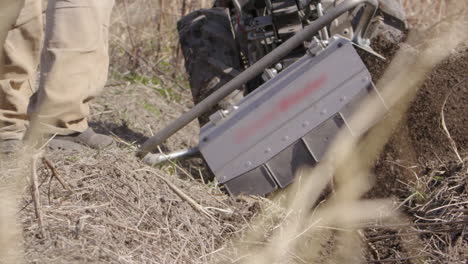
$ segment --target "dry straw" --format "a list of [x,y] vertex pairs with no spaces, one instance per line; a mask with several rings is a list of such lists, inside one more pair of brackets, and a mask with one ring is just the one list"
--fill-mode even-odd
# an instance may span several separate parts
[[[361,224],[373,220],[382,223],[399,218],[398,222],[405,222],[394,209],[394,204],[387,200],[360,200],[361,196],[373,185],[369,176],[370,167],[404,113],[426,75],[434,66],[449,54],[452,49],[467,38],[467,13],[462,1],[414,0],[405,2],[411,18],[421,24],[427,24],[428,17],[437,18],[434,14],[443,14],[453,5],[457,13],[448,16],[440,15],[441,21],[423,32],[413,32],[386,74],[378,84],[391,110],[386,119],[359,142],[345,134],[339,136],[324,161],[313,170],[303,170],[294,185],[286,191],[276,196],[273,202],[265,201],[269,206],[264,214],[251,223],[246,223],[250,231],[245,231],[246,235],[232,247],[222,250],[207,247],[197,262],[217,257],[221,262],[242,263],[350,263],[363,261]],[[20,263],[23,255],[21,228],[18,221],[19,201],[21,196],[34,182],[35,170],[31,170],[34,153],[23,153],[15,158],[9,156],[0,158],[0,263]],[[125,7],[118,12],[114,24],[122,24],[114,34],[113,41],[123,47],[131,58],[140,58],[140,44],[153,37],[152,31],[137,31],[137,22],[128,21],[141,15],[135,1],[125,1]],[[153,14],[147,18],[159,27],[172,27],[176,16],[198,7],[198,1],[179,1],[165,10],[163,1],[159,1],[159,20],[153,20]],[[365,126],[382,111],[371,98],[364,105],[352,121],[353,126]],[[406,250],[416,263],[425,261],[425,256],[421,256],[421,244],[416,240],[405,245]],[[137,228],[148,211],[142,211],[136,228],[116,226],[120,229],[131,230],[139,238],[155,239],[153,233],[140,230]],[[325,202],[321,200],[322,193],[332,181],[332,194]],[[81,234],[83,222],[93,220],[80,216],[76,234]],[[118,253],[107,252],[114,261],[126,262]],[[97,235],[103,224],[96,222],[94,226]],[[184,246],[179,253],[191,252]],[[161,58],[174,55],[161,52]],[[37,223],[27,227],[41,229]],[[153,254],[154,259],[161,259],[161,255]],[[419,8],[428,5],[436,8]],[[146,1],[149,6],[154,2]],[[41,217],[40,209],[36,214]],[[157,35],[162,36],[163,29]],[[173,258],[180,260],[180,255]],[[126,201],[117,199],[118,203]],[[157,225],[157,221],[150,223]]]

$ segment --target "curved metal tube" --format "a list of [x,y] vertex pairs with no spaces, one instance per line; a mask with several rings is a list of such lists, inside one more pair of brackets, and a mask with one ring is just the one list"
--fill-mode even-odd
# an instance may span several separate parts
[[198,156],[200,152],[199,151],[198,147],[194,147],[196,148],[185,149],[166,154],[162,153],[152,154],[153,153],[148,153],[143,159],[143,161],[147,164],[152,166],[165,163],[176,159],[187,159],[189,158]]
[[356,7],[361,4],[367,4],[371,7],[371,12],[366,12],[366,18],[360,31],[361,34],[364,34],[371,19],[378,7],[378,0],[347,0],[332,9],[323,16],[319,18],[272,51],[213,93],[196,105],[189,111],[183,114],[176,120],[145,142],[138,151],[137,156],[142,158],[175,133],[205,112],[231,93],[261,73],[266,69],[285,56],[295,48],[316,34],[321,29],[329,24],[335,19],[344,13]]

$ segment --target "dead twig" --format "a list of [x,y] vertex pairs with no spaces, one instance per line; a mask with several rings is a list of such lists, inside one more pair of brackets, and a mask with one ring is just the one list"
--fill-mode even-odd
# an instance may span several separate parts
[[38,186],[37,165],[37,158],[38,160],[40,154],[35,154],[32,157],[31,176],[31,180],[32,184],[31,188],[33,203],[34,203],[35,213],[37,220],[41,237],[46,239],[46,235],[43,222],[42,208],[40,199],[40,195]]
[[450,91],[445,98],[441,108],[441,124],[444,131],[449,141],[456,156],[460,162],[461,163],[463,163],[463,160],[459,153],[456,143],[451,136],[451,135],[446,125],[444,112],[445,106],[449,97],[456,88],[465,82],[468,81],[468,77],[467,77],[455,85]]
[[368,260],[367,263],[375,263],[390,262],[394,263],[400,261],[415,259],[419,258],[428,257],[428,255],[419,255],[417,256],[413,256],[401,258],[386,259],[372,260]]
[[124,82],[118,82],[116,83],[109,83],[104,86],[105,88],[110,87],[123,86],[127,84]]
[[454,221],[447,221],[432,223],[418,223],[398,224],[378,225],[372,225],[360,226],[361,228],[378,229],[396,228],[399,227],[417,227],[430,226],[445,225],[464,224],[468,224],[468,220],[458,220]]
[[[26,204],[17,212],[18,214],[27,208],[33,201],[33,199],[32,199],[28,201],[25,201]],[[47,180],[51,177],[46,177],[46,178],[42,180],[40,184],[38,186],[38,190]]]
[[361,230],[357,230],[357,232],[361,239],[361,241],[366,242],[370,249],[372,249],[372,252],[371,252],[374,257],[378,262],[381,258],[380,257],[380,255],[377,249],[371,242],[367,241],[367,239],[363,231]]
[[216,219],[202,206],[181,190],[158,173],[152,170],[146,169],[139,169],[135,171],[145,171],[153,174],[159,178],[167,184],[169,188],[173,191],[183,200],[184,200],[190,204],[192,208],[201,214],[212,220],[216,221]]
[[150,239],[156,239],[160,237],[160,234],[158,234],[141,230],[139,229],[130,227],[113,222],[106,222],[109,224],[125,230],[128,230],[136,233]]
[[460,231],[464,230],[465,226],[458,228],[449,228],[433,230],[421,231],[410,232],[398,233],[390,235],[384,235],[372,237],[368,238],[367,241],[372,242],[373,242],[389,238],[392,238],[400,236],[400,237],[413,236],[417,236],[421,234],[427,234],[446,233],[451,232]]
[[55,177],[59,182],[62,186],[62,187],[68,191],[73,194],[74,193],[72,189],[67,185],[60,175],[52,164],[47,158],[43,157],[42,160],[44,164],[47,168],[49,168],[52,173],[52,177]]

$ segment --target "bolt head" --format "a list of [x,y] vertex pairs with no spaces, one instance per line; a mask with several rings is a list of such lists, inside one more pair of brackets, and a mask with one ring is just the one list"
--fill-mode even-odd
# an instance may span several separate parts
[[281,63],[277,63],[275,66],[275,69],[279,71],[283,69],[283,67]]

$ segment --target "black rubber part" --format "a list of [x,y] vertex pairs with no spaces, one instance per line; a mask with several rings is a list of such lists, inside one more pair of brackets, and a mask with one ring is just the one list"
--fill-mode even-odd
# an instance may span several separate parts
[[379,9],[383,14],[385,21],[395,27],[401,31],[407,30],[406,29],[406,14],[403,7],[400,2],[401,1],[395,0],[379,0]]
[[[241,66],[240,53],[232,32],[228,12],[226,8],[216,8],[198,10],[191,13],[179,20],[177,25],[181,47],[185,60],[185,67],[188,74],[194,103],[197,104],[233,78],[232,73],[241,72]],[[221,108],[227,108],[232,102],[234,95],[218,103],[218,105],[198,118],[201,127],[209,121],[209,116],[217,110]],[[227,67],[219,67],[220,64]]]

